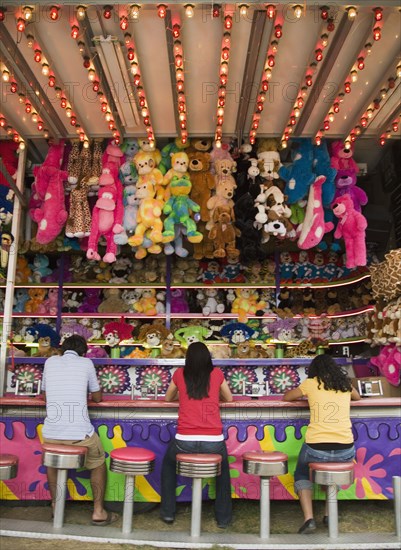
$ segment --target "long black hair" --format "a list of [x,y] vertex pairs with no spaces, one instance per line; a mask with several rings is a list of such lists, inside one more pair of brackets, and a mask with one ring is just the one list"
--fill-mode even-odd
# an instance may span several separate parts
[[184,369],[184,377],[187,393],[189,397],[198,400],[208,396],[210,384],[210,375],[213,369],[212,359],[209,351],[206,345],[201,342],[196,342],[189,345],[186,354]]
[[344,371],[337,365],[332,357],[326,354],[317,355],[312,361],[308,369],[308,378],[317,378],[318,382],[318,389],[323,382],[324,390],[333,390],[343,392],[352,392],[352,387],[351,380]]

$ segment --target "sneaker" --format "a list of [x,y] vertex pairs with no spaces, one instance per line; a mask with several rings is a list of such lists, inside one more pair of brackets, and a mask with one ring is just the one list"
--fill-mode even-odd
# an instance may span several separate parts
[[174,517],[164,516],[160,516],[161,521],[163,521],[165,523],[170,525],[170,524],[174,523],[175,519]]
[[311,533],[316,530],[316,523],[314,519],[313,518],[308,520],[301,526],[302,527],[298,530],[298,534],[307,534]]

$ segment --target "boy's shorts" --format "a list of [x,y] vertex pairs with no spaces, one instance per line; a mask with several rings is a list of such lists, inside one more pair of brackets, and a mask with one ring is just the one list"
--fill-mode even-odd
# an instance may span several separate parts
[[102,444],[98,435],[95,431],[92,436],[88,437],[81,441],[61,440],[43,438],[44,443],[54,444],[83,446],[88,448],[85,464],[85,468],[91,470],[100,466],[105,462],[105,453]]

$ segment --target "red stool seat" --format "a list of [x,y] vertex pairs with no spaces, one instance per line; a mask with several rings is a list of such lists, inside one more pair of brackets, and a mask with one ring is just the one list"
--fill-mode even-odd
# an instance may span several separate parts
[[350,471],[354,469],[355,463],[353,462],[320,462],[316,463],[309,463],[310,470],[314,471],[337,472],[346,472]]
[[111,451],[110,456],[113,460],[121,461],[125,461],[131,463],[152,461],[155,460],[155,453],[147,449],[136,447],[122,447]]
[[287,461],[289,457],[284,453],[279,452],[275,451],[271,452],[255,451],[251,451],[243,454],[242,458],[244,460],[258,462],[267,463]]
[[176,455],[176,462],[185,462],[193,464],[210,465],[218,464],[222,462],[222,456],[218,454],[200,454],[180,453]]
[[0,454],[0,466],[11,466],[17,464],[18,464],[19,459],[16,455],[8,454]]
[[78,446],[58,444],[43,443],[42,446],[43,452],[47,452],[51,453],[67,455],[86,455],[88,448],[84,446]]

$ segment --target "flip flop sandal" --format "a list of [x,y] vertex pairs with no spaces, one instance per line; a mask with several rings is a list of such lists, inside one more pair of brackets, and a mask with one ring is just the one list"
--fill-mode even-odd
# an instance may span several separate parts
[[117,521],[119,518],[118,514],[112,513],[113,512],[108,512],[107,514],[107,518],[103,520],[93,520],[92,519],[91,524],[95,526],[106,526],[111,524]]

